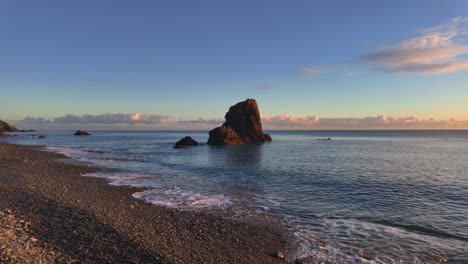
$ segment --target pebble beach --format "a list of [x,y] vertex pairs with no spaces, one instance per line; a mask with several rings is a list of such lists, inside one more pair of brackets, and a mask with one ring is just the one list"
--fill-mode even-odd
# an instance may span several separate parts
[[290,251],[287,237],[278,226],[258,221],[250,221],[224,216],[222,212],[213,213],[181,210],[156,206],[132,198],[132,194],[143,189],[138,187],[112,186],[104,179],[82,176],[101,170],[94,167],[65,163],[57,160],[67,158],[60,154],[42,151],[40,147],[14,145],[0,142],[0,263],[284,263],[283,257],[288,258]]

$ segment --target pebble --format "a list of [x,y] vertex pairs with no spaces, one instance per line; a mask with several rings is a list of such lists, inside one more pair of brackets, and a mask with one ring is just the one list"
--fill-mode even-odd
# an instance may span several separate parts
[[284,260],[285,258],[285,256],[283,252],[279,251],[276,253],[276,257],[279,259]]

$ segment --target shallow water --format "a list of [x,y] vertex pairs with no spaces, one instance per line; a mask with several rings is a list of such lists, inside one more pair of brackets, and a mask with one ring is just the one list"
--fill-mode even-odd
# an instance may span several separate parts
[[[29,139],[26,133],[11,141],[23,144],[46,144],[49,150],[63,153],[75,159],[108,168],[108,170],[90,176],[107,178],[115,185],[147,186],[147,191],[136,193],[134,197],[159,205],[188,209],[229,208],[271,213],[289,222],[301,246],[297,254],[302,257],[310,255],[318,259],[351,263],[425,263],[447,259],[452,263],[468,263],[468,131],[272,131],[273,142],[261,145],[237,146],[203,146],[185,149],[172,149],[173,143],[189,134],[200,142],[207,142],[207,131],[156,131],[136,132],[98,131],[87,137],[75,137],[69,132],[46,132],[45,140]],[[320,140],[329,137],[333,140]]]

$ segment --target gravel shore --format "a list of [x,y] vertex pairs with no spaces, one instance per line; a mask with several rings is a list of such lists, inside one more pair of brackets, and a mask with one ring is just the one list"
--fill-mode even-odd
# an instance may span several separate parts
[[102,179],[80,176],[86,173],[96,172],[98,168],[63,163],[55,161],[66,157],[60,154],[39,151],[39,147],[12,145],[0,141],[0,263],[284,263],[277,256],[280,251],[288,258],[288,241],[280,229],[262,222],[246,221],[211,213],[184,211],[149,205],[130,196],[142,188],[110,186]]

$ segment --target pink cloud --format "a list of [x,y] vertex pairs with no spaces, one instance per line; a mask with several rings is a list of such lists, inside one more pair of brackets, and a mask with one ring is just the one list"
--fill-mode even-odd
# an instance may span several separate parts
[[378,49],[363,56],[363,60],[379,69],[392,72],[432,74],[441,74],[464,70],[468,70],[468,61],[462,57],[468,53],[468,46],[461,37],[468,34],[468,17],[456,17],[441,25],[424,30],[420,36],[405,40],[398,44]]
[[67,124],[152,124],[159,123],[163,120],[169,119],[171,117],[167,115],[154,115],[139,113],[106,113],[108,114],[88,115],[90,114],[80,115],[67,114],[67,115],[51,119],[37,118],[27,117],[20,121],[26,123],[44,123]]
[[[286,130],[290,129],[297,130],[330,130],[377,129],[468,129],[468,120],[457,120],[453,119],[445,120],[437,120],[432,118],[426,119],[413,116],[402,117],[381,115],[358,118],[326,118],[315,115],[299,116],[285,114],[273,116],[268,116],[261,113],[261,119],[264,129],[271,130]],[[83,129],[194,129],[209,130],[223,123],[225,119],[205,119],[201,118],[193,120],[171,120],[171,117],[166,115],[153,115],[138,113],[118,113],[114,114],[90,115],[66,115],[55,119],[35,118],[28,117],[18,121],[11,122],[18,127],[31,129],[32,128],[51,130],[57,129],[74,128],[78,126]]]
[[317,116],[303,116],[279,115],[271,117],[261,114],[262,123],[265,129],[350,129],[468,129],[468,121],[457,121],[453,119],[447,120],[423,119],[414,116],[402,117],[387,116],[383,115],[377,116],[372,116],[361,118],[321,118]]
[[288,115],[281,115],[275,116],[270,118],[264,115],[261,115],[261,119],[263,124],[269,125],[271,126],[286,127],[295,127],[310,126],[315,124],[319,122],[320,118],[317,116],[311,116],[303,117]]

